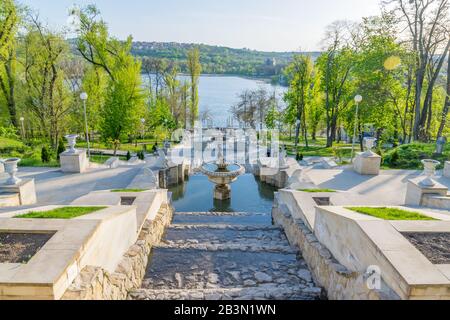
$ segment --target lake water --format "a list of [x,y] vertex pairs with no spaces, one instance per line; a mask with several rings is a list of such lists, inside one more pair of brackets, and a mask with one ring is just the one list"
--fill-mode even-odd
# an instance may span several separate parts
[[[282,97],[287,88],[284,87],[271,85],[270,83],[262,80],[245,78],[234,76],[223,76],[201,75],[199,83],[199,106],[200,112],[209,109],[213,117],[214,126],[222,127],[227,125],[227,119],[232,115],[229,111],[232,106],[237,104],[239,100],[238,95],[245,90],[254,90],[263,87],[269,92],[273,93],[275,91],[276,96],[280,98],[280,103],[282,103]],[[188,80],[188,77],[181,75],[179,80]]]

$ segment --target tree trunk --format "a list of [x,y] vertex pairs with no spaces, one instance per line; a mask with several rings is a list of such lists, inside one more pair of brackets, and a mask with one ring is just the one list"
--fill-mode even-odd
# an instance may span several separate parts
[[445,100],[444,107],[442,112],[442,116],[439,129],[437,134],[437,138],[438,138],[442,137],[445,126],[446,126],[448,114],[450,107],[450,50],[448,53],[448,60],[447,81],[447,95]]

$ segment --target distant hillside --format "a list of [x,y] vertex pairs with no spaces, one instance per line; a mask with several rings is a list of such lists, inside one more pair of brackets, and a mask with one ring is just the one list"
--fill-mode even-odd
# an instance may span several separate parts
[[[201,53],[201,62],[204,73],[213,74],[230,74],[257,77],[264,77],[277,79],[283,69],[291,60],[294,55],[300,53],[294,52],[265,52],[247,49],[236,49],[225,47],[198,44],[166,43],[154,42],[134,42],[132,52],[135,56],[144,57],[165,58],[170,60],[179,62],[181,67],[181,72],[186,72],[186,61],[187,51],[195,46],[199,48]],[[307,52],[302,54],[308,54],[315,58],[321,53],[317,52]]]

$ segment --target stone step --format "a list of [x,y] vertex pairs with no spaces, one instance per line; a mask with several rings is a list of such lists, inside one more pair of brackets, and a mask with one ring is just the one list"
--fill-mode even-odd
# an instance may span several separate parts
[[215,289],[194,289],[190,290],[178,289],[161,290],[141,289],[130,291],[128,298],[132,300],[208,300],[212,301],[229,300],[317,300],[322,299],[323,295],[322,290],[317,287],[277,286],[279,285],[262,285],[262,286],[243,288]]
[[182,213],[178,212],[174,215],[173,224],[215,224],[238,225],[272,225],[272,218],[270,213],[250,213],[228,212],[196,212]]
[[155,247],[152,253],[151,261],[147,268],[146,275],[143,282],[142,289],[217,289],[243,287],[250,287],[270,283],[278,285],[288,284],[299,287],[314,287],[311,275],[304,261],[293,254],[287,254],[283,252],[248,252],[236,250],[220,251],[212,251],[191,249],[169,248]]
[[239,226],[235,228],[230,225],[220,228],[216,228],[204,225],[200,226],[190,225],[186,226],[180,225],[172,225],[167,231],[165,239],[158,245],[161,247],[207,250],[217,251],[218,250],[229,250],[278,252],[291,253],[295,254],[296,251],[291,248],[283,232],[278,228],[267,228],[255,226]]

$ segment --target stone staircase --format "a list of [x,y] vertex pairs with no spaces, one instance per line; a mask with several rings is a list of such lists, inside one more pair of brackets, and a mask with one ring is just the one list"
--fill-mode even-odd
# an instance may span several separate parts
[[206,213],[176,213],[164,239],[153,251],[141,289],[131,291],[128,298],[139,300],[176,300],[180,299],[199,300],[263,300],[268,299],[279,300],[313,300],[322,298],[322,290],[315,285],[306,264],[296,251],[291,248],[282,230],[272,225],[270,214],[224,212],[220,213],[204,212]]

